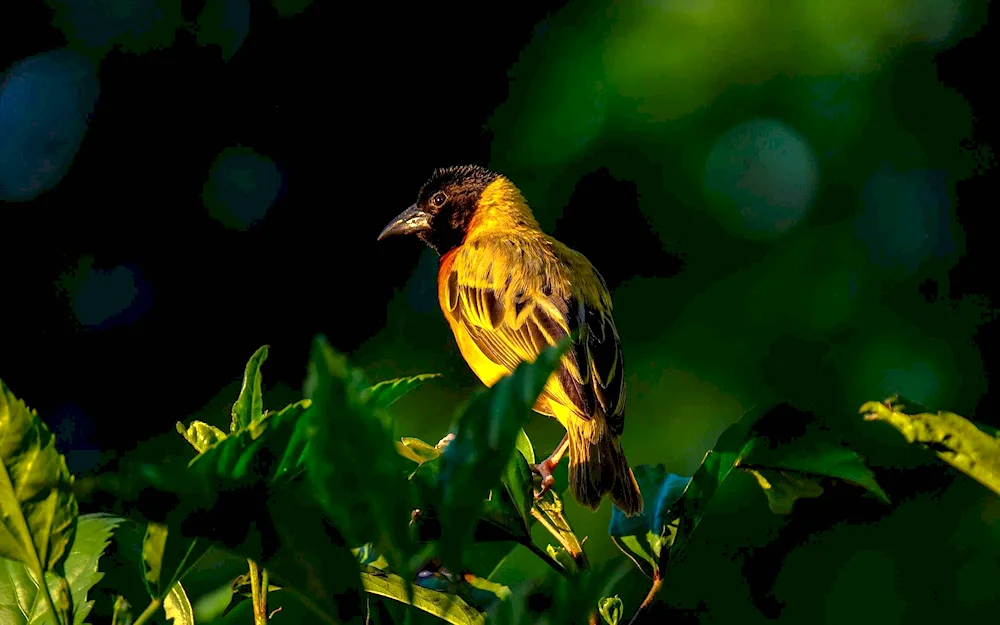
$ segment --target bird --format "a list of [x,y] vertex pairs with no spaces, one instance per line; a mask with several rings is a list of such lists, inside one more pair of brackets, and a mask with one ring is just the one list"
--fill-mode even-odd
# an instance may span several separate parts
[[437,168],[418,191],[416,202],[397,215],[379,234],[378,242],[392,236],[415,235],[439,255],[437,298],[464,360],[485,386],[491,387],[524,361],[533,362],[542,350],[572,336],[572,343],[533,406],[533,411],[556,419],[567,432],[548,458],[530,468],[542,478],[538,498],[554,486],[553,472],[568,450],[569,458],[569,487],[576,501],[595,511],[606,494],[627,517],[641,514],[644,500],[620,442],[625,423],[626,389],[621,341],[612,316],[612,301],[606,282],[586,257],[543,232],[521,192],[509,178],[477,164]]

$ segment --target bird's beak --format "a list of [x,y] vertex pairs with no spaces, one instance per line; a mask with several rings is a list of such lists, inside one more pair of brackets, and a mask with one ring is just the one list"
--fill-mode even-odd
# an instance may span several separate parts
[[381,232],[377,240],[380,241],[388,236],[413,234],[429,230],[431,229],[429,214],[421,210],[414,204],[405,210],[392,220]]

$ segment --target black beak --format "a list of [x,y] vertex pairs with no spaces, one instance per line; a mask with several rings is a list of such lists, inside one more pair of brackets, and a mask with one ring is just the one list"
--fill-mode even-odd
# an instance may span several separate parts
[[421,210],[414,204],[402,212],[387,225],[379,235],[377,240],[380,241],[388,236],[413,234],[430,230],[431,228],[429,214]]

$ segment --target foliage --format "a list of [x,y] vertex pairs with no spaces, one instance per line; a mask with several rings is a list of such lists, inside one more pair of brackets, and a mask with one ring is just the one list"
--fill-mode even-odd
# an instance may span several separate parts
[[[197,455],[174,462],[143,462],[73,479],[45,424],[4,386],[0,386],[0,510],[0,547],[6,565],[0,578],[0,615],[5,623],[83,623],[93,611],[113,623],[194,623],[195,611],[181,582],[209,552],[230,553],[246,558],[248,570],[226,583],[231,597],[221,616],[232,621],[248,604],[258,625],[275,619],[285,605],[303,604],[319,622],[397,622],[409,607],[454,624],[501,623],[626,622],[626,604],[615,591],[630,567],[592,567],[555,491],[537,498],[531,466],[537,458],[524,429],[536,398],[568,345],[558,345],[473,397],[456,411],[450,431],[436,444],[396,435],[397,423],[388,412],[396,401],[437,376],[429,374],[371,384],[320,336],[314,343],[302,400],[276,410],[265,409],[261,371],[269,350],[265,345],[249,358],[228,431],[200,421],[176,427]],[[607,533],[652,584],[645,601],[633,609],[632,622],[642,617],[665,587],[666,571],[686,564],[679,556],[699,533],[720,491],[756,483],[774,514],[794,516],[799,500],[822,497],[831,487],[887,504],[891,501],[862,457],[845,443],[834,421],[782,404],[766,409],[753,409],[725,430],[690,478],[670,473],[664,465],[633,467],[645,501],[643,514],[630,518],[614,508]],[[861,406],[867,420],[882,420],[994,491],[1000,493],[997,432],[948,412],[907,412],[895,397]],[[509,586],[492,580],[517,544],[549,566],[550,576]],[[110,496],[133,518],[78,513],[76,498],[89,502]]]

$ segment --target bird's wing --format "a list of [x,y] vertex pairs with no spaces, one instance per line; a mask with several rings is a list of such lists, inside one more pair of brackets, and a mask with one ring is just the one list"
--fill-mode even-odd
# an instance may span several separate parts
[[490,361],[511,371],[522,361],[533,361],[544,348],[557,343],[574,332],[579,332],[575,343],[541,397],[569,408],[581,419],[590,420],[599,408],[612,432],[620,435],[624,425],[625,394],[622,356],[618,334],[611,316],[610,298],[603,280],[586,259],[562,246],[541,250],[537,259],[528,246],[499,243],[493,246],[460,249],[440,277],[442,307],[453,326],[467,335]]

